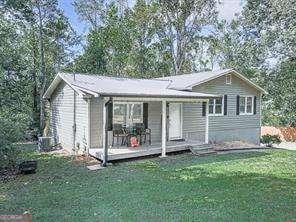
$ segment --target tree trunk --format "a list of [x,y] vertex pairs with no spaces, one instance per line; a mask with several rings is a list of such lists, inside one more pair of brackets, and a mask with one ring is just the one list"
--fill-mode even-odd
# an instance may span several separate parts
[[45,64],[44,51],[43,32],[43,19],[41,9],[40,0],[38,0],[36,1],[37,5],[39,22],[39,37],[40,57],[40,75],[41,79],[40,84],[41,85],[39,93],[40,107],[40,131],[43,135],[43,130],[45,127],[45,102],[43,98],[46,86],[46,81]]
[[38,64],[37,59],[38,53],[37,51],[35,31],[33,27],[34,27],[32,23],[31,26],[33,31],[32,32],[33,36],[32,37],[32,49],[33,59],[32,76],[33,84],[32,88],[33,106],[33,125],[34,129],[37,129],[39,126],[39,116],[38,99],[38,88],[37,69]]

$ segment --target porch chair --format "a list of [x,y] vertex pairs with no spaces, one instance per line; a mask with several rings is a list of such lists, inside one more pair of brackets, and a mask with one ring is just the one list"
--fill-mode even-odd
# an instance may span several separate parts
[[148,141],[150,146],[151,144],[151,129],[147,128],[146,128],[144,123],[135,123],[134,125],[136,129],[136,131],[140,138],[140,144],[142,144],[142,137],[144,137],[144,143],[146,143],[147,139],[148,136]]
[[113,132],[112,130],[113,134],[112,141],[112,146],[114,146],[114,141],[116,137],[116,143],[118,147],[119,138],[120,140],[121,138],[121,146],[123,146],[126,142],[127,134],[125,128],[121,125],[123,124],[113,124]]

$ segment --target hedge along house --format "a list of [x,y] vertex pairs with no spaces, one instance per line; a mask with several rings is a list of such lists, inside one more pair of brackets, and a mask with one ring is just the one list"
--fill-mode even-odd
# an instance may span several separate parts
[[[51,113],[51,131],[55,144],[60,143],[62,147],[69,150],[80,150],[105,161],[110,160],[128,158],[156,154],[166,155],[166,153],[188,149],[188,146],[196,146],[213,142],[241,140],[257,144],[259,143],[261,122],[261,96],[264,90],[234,70],[229,69],[173,76],[155,79],[137,79],[77,74],[67,74],[61,73],[57,75],[43,96],[50,101]],[[146,143],[136,148],[132,148],[125,145],[112,144],[112,125],[130,126],[141,122],[150,132],[151,144]]]

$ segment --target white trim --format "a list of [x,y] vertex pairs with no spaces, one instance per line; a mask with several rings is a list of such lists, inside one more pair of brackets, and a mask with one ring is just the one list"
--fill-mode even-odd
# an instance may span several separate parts
[[[115,117],[114,110],[114,105],[117,104],[121,104],[125,105],[132,104],[140,104],[141,106],[141,115],[140,115],[142,119],[142,124],[143,122],[143,102],[137,102],[139,101],[134,102],[130,101],[131,102],[125,102],[121,101],[113,100],[113,125],[114,123],[114,115]],[[127,116],[126,116],[126,120],[128,120],[129,119],[129,121],[124,124],[129,125],[131,123],[130,119],[128,117],[129,116],[131,115],[129,114],[130,112],[129,108],[127,106],[126,115],[129,115]]]
[[[245,108],[244,112],[241,112],[240,109],[240,101],[239,99],[239,104],[239,115],[254,115],[254,96],[252,95],[240,95],[239,98],[240,99],[242,98],[243,96],[245,99]],[[249,114],[247,111],[247,98],[251,98],[250,97],[252,98],[251,111]]]
[[211,116],[224,116],[224,96],[218,96],[222,98],[222,100],[221,113],[215,113],[216,103],[216,98],[212,98],[214,99],[213,112],[214,113],[209,113],[209,99],[208,102],[208,115]]
[[79,95],[79,97],[82,97],[86,95],[85,93],[84,93],[77,87],[68,82],[61,74],[57,74],[54,79],[51,83],[49,87],[48,87],[46,91],[43,95],[42,98],[45,99],[49,99],[54,91],[61,81],[63,81]]
[[[164,100],[163,98],[149,97],[112,97],[117,101],[128,102],[130,101],[135,102],[139,102],[160,101],[160,102]],[[201,99],[195,98],[197,99],[191,98],[166,98],[165,100],[168,102],[204,102],[208,100],[208,98]],[[215,97],[217,97],[216,95]]]
[[105,103],[108,101],[107,98],[103,100],[103,114],[102,129],[103,129],[102,136],[103,136],[102,139],[102,143],[103,151],[102,156],[103,154],[103,160],[105,159],[104,155],[105,153],[105,149],[109,149],[105,146],[106,138],[105,131],[106,123],[107,119],[106,121],[106,114],[107,112]]
[[[183,137],[183,103],[175,103],[175,102],[172,104],[179,104],[180,106],[179,105],[180,109],[180,137],[176,138],[177,137],[171,138],[173,137],[169,137],[169,140],[178,139],[182,139]],[[169,103],[169,110],[170,108],[170,104],[171,104],[173,103]],[[169,133],[170,131],[170,125],[169,127]],[[170,110],[169,111],[170,113]]]
[[208,107],[209,101],[205,102],[207,103],[206,106],[206,115],[205,130],[205,142],[206,144],[209,143],[209,112],[208,114],[209,105]]
[[161,157],[166,157],[166,122],[167,116],[166,111],[167,107],[166,104],[167,104],[166,100],[163,100],[162,103],[162,133],[161,138],[162,136],[162,141],[161,145],[162,149]]
[[73,84],[72,87],[84,92],[87,92],[85,93],[95,96],[93,97],[97,97],[100,95],[98,93],[91,91],[79,86],[77,86]]

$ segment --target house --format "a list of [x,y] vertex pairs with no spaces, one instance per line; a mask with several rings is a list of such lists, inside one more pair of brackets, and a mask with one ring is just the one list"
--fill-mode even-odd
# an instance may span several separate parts
[[[55,143],[59,143],[70,152],[73,148],[87,153],[105,161],[110,160],[155,154],[167,155],[165,153],[188,149],[188,145],[193,146],[217,142],[242,140],[259,145],[261,121],[261,97],[264,90],[233,69],[195,73],[154,79],[137,79],[78,74],[71,74],[61,73],[57,75],[43,96],[50,101],[51,133]],[[114,131],[112,135],[112,126],[130,126],[141,123],[149,130],[151,138],[151,144],[146,143],[136,148],[127,147],[128,143],[114,144]]]

